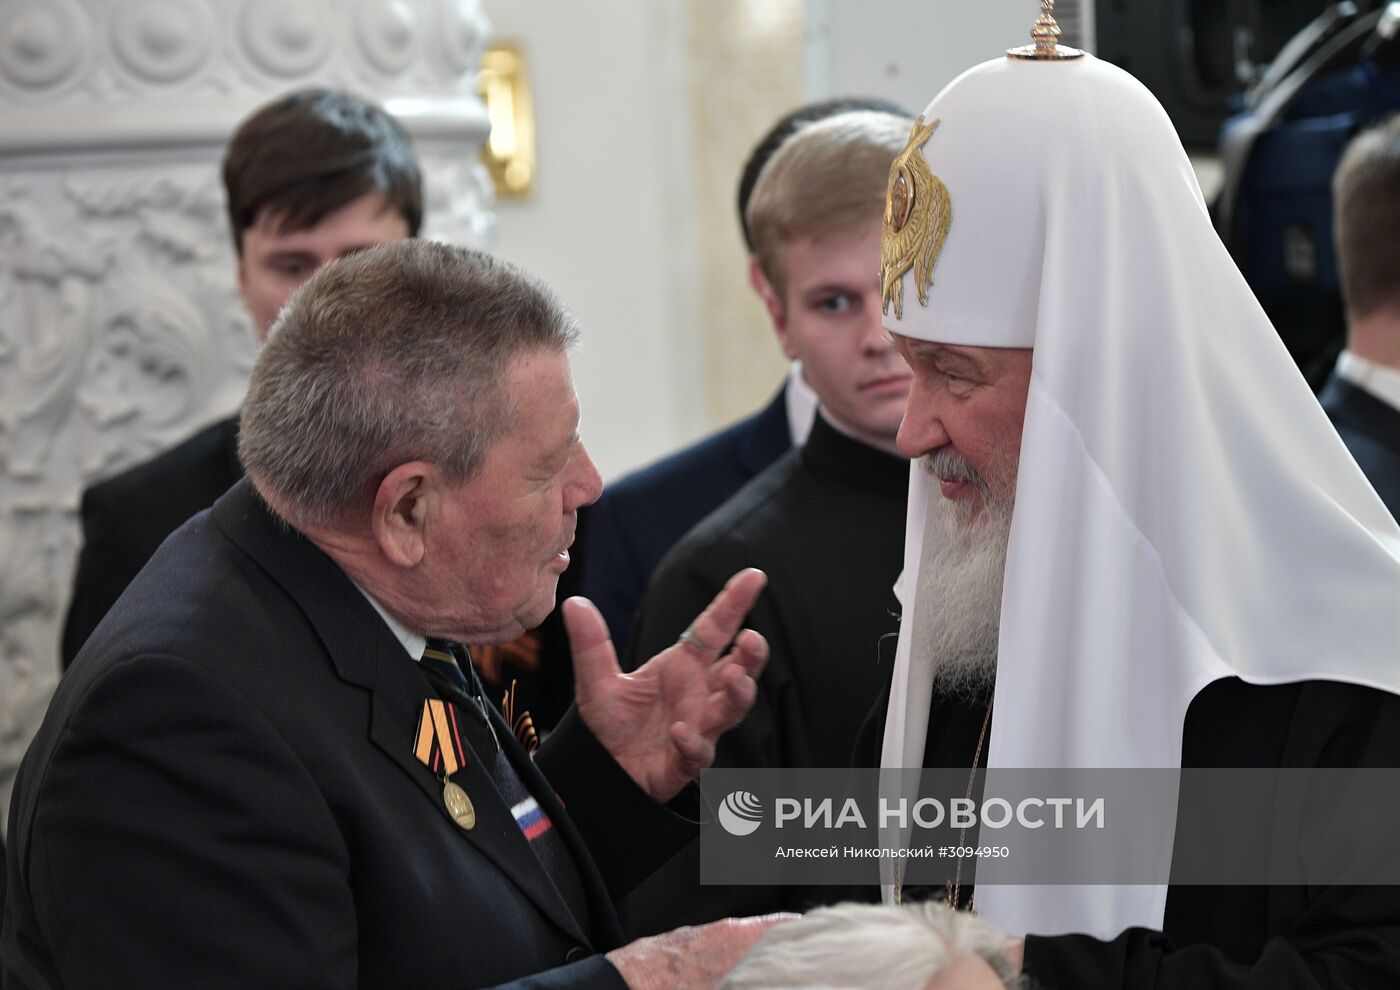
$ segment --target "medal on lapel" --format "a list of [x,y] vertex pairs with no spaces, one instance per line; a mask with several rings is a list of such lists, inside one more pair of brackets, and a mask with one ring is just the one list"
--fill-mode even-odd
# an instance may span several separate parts
[[444,782],[443,798],[448,811],[456,824],[461,828],[468,831],[474,828],[476,821],[476,815],[474,807],[465,790],[450,780]]
[[476,826],[476,814],[474,806],[465,789],[450,779],[458,770],[467,766],[469,761],[457,729],[457,713],[454,704],[435,698],[424,700],[416,735],[415,757],[432,771],[443,785],[443,803],[450,817],[461,829],[469,831]]

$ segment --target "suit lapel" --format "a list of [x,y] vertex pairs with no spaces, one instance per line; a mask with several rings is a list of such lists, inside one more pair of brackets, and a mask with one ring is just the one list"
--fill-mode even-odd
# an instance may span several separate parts
[[[369,739],[412,780],[439,817],[436,826],[448,828],[497,866],[539,910],[576,940],[588,941],[526,840],[477,753],[470,753],[470,763],[452,778],[469,794],[477,811],[477,824],[470,832],[458,828],[444,805],[442,785],[429,768],[414,757],[415,731],[423,700],[436,695],[432,686],[363,595],[333,561],[301,535],[273,518],[245,478],[215,504],[214,521],[289,593],[315,629],[338,676],[370,692]],[[584,877],[597,876],[586,850],[574,843],[569,846]],[[540,788],[543,777],[520,775],[543,808],[549,788]],[[514,759],[517,746],[511,733],[497,718],[497,732]],[[405,814],[407,828],[421,818]]]
[[[506,750],[517,773],[555,827],[577,867],[588,897],[591,919],[601,944],[614,945],[622,944],[623,933],[617,921],[616,911],[597,865],[559,797],[547,779],[521,746],[507,745]],[[499,732],[511,733],[503,719],[493,708],[491,714]]]
[[[428,767],[419,762],[413,754],[414,733],[424,699],[437,696],[430,683],[400,649],[397,669],[381,666],[381,675],[372,695],[371,740],[410,776],[432,803],[441,822],[495,864],[542,912],[579,942],[589,940],[548,877],[518,825],[506,801],[492,781],[485,762],[492,754],[479,754],[463,739],[470,762],[450,778],[467,792],[478,816],[474,829],[461,830],[450,817],[443,800],[443,785]],[[498,718],[496,732],[513,757],[518,746]],[[543,807],[535,781],[522,775],[527,787]],[[475,717],[459,705],[459,717]]]

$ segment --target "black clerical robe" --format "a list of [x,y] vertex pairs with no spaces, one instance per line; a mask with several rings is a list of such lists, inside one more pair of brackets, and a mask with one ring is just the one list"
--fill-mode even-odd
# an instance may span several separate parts
[[[819,415],[806,445],[782,457],[691,530],[662,560],[643,599],[631,659],[633,667],[670,645],[739,569],[759,566],[770,581],[744,623],[764,635],[771,651],[752,711],[718,743],[715,766],[845,767],[865,715],[889,681],[899,607],[891,589],[902,565],[909,462],[844,435]],[[882,637],[890,635],[884,646],[885,663],[879,663]]]
[[[1244,990],[1286,988],[1367,990],[1400,986],[1400,889],[1384,886],[1180,886],[1169,888],[1162,932],[1130,928],[1109,942],[1081,935],[1026,938],[1025,970],[1043,990]],[[1353,685],[1316,681],[1257,687],[1233,678],[1211,683],[1191,703],[1184,727],[1182,767],[1400,767],[1400,697]],[[931,767],[971,767],[985,703],[936,698],[930,716],[924,765]],[[888,690],[863,726],[856,754],[858,765],[878,766],[888,698]],[[1361,850],[1357,857],[1390,855],[1389,850]],[[964,886],[960,899],[965,905],[974,892]]]
[[[807,443],[778,460],[690,531],[661,562],[644,597],[633,641],[634,666],[672,643],[737,570],[754,565],[769,574],[769,584],[744,623],[766,636],[771,657],[759,681],[757,699],[746,719],[718,742],[715,767],[848,767],[854,740],[867,711],[891,678],[898,605],[891,588],[901,568],[909,462],[845,436],[819,414]],[[830,899],[811,889],[698,886],[698,845],[695,841],[637,890],[624,906],[629,934],[636,936],[733,915],[811,906]]]

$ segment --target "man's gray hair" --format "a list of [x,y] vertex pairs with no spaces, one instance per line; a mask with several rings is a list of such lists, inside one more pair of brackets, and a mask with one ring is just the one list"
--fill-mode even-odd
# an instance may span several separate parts
[[772,927],[720,985],[720,990],[777,990],[821,988],[888,990],[895,988],[918,990],[952,966],[958,958],[969,954],[981,957],[1007,989],[1023,986],[1006,954],[1008,939],[993,926],[969,913],[957,912],[936,901],[904,906],[847,903],[812,911],[801,918]]
[[454,484],[469,479],[513,419],[515,407],[503,384],[512,360],[544,349],[565,350],[578,338],[577,323],[542,282],[506,262],[478,251],[418,240],[405,240],[364,250],[325,265],[306,282],[281,313],[256,364],[241,419],[238,454],[255,485],[276,510],[294,524],[326,525],[370,498],[386,473],[401,464],[418,459],[436,464]]

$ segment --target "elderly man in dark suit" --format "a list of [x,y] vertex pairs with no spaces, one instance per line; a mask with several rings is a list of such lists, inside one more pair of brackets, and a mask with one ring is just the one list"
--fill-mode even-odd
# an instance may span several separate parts
[[1400,519],[1400,255],[1396,249],[1396,231],[1400,222],[1400,117],[1393,117],[1356,137],[1345,153],[1334,178],[1335,239],[1348,323],[1348,342],[1320,399],[1355,459],[1393,515]]
[[9,990],[44,987],[677,986],[713,984],[767,924],[726,922],[623,945],[612,901],[691,833],[688,783],[712,757],[715,739],[750,706],[767,647],[755,632],[734,633],[764,583],[758,571],[740,573],[679,641],[633,675],[621,675],[601,617],[584,601],[565,610],[577,668],[578,705],[533,757],[484,698],[465,644],[501,641],[537,624],[551,608],[580,507],[597,496],[601,482],[581,442],[566,350],[578,329],[546,288],[514,267],[476,252],[408,240],[326,265],[288,306],[258,361],[243,412],[239,451],[249,476],[166,541],[88,643],[60,688],[17,777],[9,833],[10,893],[0,934],[0,974]]
[[[422,218],[421,174],[405,130],[375,104],[343,91],[311,88],[292,92],[255,111],[236,131],[225,154],[223,176],[237,265],[238,286],[259,344],[291,294],[324,262],[371,245],[417,235]],[[85,490],[81,505],[83,541],[61,644],[62,665],[66,669],[93,630],[164,539],[190,517],[222,495],[243,473],[237,454],[237,416],[216,421],[173,448]]]

